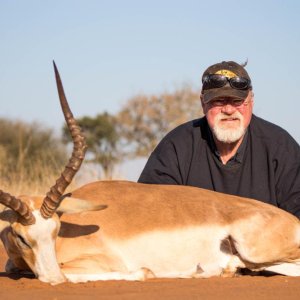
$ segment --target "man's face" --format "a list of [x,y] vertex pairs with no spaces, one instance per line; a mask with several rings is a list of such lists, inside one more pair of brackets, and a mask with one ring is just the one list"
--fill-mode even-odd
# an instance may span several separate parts
[[209,125],[216,139],[221,142],[226,143],[233,143],[237,142],[241,140],[250,122],[252,114],[253,108],[253,94],[251,90],[246,99],[242,100],[233,98],[224,97],[220,97],[213,100],[206,104],[202,103],[203,110],[206,116]]

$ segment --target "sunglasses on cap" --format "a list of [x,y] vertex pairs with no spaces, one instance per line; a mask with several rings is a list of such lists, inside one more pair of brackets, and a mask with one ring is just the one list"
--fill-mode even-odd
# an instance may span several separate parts
[[204,76],[202,80],[203,86],[202,90],[207,89],[220,88],[224,86],[229,82],[230,86],[235,89],[242,90],[250,89],[252,87],[251,84],[251,80],[248,79],[244,77],[233,77],[229,78],[224,75],[218,74],[211,74]]

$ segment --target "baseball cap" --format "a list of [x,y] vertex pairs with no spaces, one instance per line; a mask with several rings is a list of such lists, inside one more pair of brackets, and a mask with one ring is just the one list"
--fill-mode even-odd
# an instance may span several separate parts
[[229,79],[233,78],[240,77],[249,81],[249,83],[246,88],[241,89],[232,87],[228,80],[226,84],[220,87],[216,87],[205,84],[203,84],[201,94],[202,92],[204,103],[207,103],[215,98],[220,97],[231,97],[243,99],[247,97],[249,92],[252,88],[251,84],[251,80],[247,72],[243,66],[233,61],[223,61],[223,62],[215,64],[207,68],[204,72],[202,78],[202,82],[205,83],[205,79],[211,75],[216,74],[223,75]]

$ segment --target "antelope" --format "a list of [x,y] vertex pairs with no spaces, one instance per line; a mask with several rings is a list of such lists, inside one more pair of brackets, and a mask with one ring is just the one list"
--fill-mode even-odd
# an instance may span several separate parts
[[86,148],[85,139],[70,110],[56,65],[54,64],[55,76],[62,110],[73,140],[73,150],[71,158],[55,184],[45,196],[25,196],[15,197],[0,190],[0,235],[9,258],[6,265],[6,272],[32,272],[39,280],[53,284],[69,281],[74,283],[101,280],[145,280],[151,278],[207,278],[213,276],[235,276],[240,269],[247,268],[254,271],[265,270],[289,276],[300,276],[300,222],[295,216],[274,206],[255,200],[220,193],[194,187],[182,186],[142,184],[128,181],[98,181],[87,184],[67,194],[63,194],[83,161]]

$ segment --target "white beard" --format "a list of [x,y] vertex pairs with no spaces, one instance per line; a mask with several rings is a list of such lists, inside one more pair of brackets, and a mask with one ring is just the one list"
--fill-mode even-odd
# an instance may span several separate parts
[[[216,116],[215,121],[215,125],[212,129],[213,133],[217,139],[219,141],[225,143],[232,143],[236,142],[242,138],[245,133],[246,130],[244,126],[244,117],[238,112],[237,112],[233,115],[229,116],[222,113],[220,113]],[[237,127],[233,128],[227,127],[220,124],[222,119],[226,119],[227,118],[235,118],[239,119],[239,124]]]

